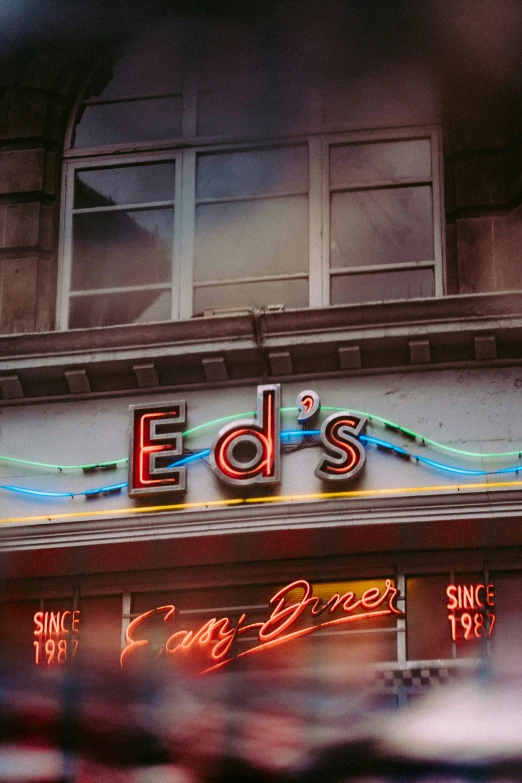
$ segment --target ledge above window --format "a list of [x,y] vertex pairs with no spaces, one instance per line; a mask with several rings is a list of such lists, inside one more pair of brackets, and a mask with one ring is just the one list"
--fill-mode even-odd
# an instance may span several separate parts
[[464,295],[393,302],[274,312],[255,311],[244,315],[201,318],[180,321],[0,337],[0,387],[3,404],[21,404],[46,399],[76,399],[93,395],[120,395],[231,384],[259,383],[264,377],[306,379],[386,372],[424,371],[479,366],[512,366],[522,361],[522,293]]

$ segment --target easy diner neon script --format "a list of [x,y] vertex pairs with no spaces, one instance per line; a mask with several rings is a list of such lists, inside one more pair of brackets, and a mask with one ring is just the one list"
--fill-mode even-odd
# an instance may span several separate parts
[[[222,668],[233,661],[265,651],[326,629],[371,619],[404,614],[393,604],[398,592],[390,579],[386,579],[383,592],[378,586],[369,587],[359,598],[351,591],[341,594],[335,593],[327,600],[314,596],[312,585],[302,578],[293,582],[279,590],[268,602],[272,612],[265,622],[247,623],[247,615],[243,613],[235,625],[226,617],[213,617],[196,630],[176,630],[170,635],[154,657],[158,659],[164,656],[173,661],[181,655],[199,652],[207,663],[203,664],[200,673],[204,674]],[[125,668],[135,656],[145,652],[151,652],[149,638],[135,639],[139,631],[146,630],[147,621],[164,614],[163,621],[167,626],[174,623],[178,609],[173,605],[164,605],[142,614],[131,621],[126,632],[126,645],[122,652],[120,660],[121,667]],[[232,645],[238,636],[257,630],[257,644],[237,654],[231,654]],[[300,600],[287,602],[289,594],[297,590],[303,591]],[[305,620],[305,627],[296,628],[298,619]],[[313,625],[313,620],[318,617],[324,617],[322,622]]]

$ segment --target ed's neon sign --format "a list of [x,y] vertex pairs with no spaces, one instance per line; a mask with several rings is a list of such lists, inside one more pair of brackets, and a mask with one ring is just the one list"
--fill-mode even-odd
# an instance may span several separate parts
[[495,613],[491,610],[494,606],[494,584],[459,585],[451,584],[445,589],[448,600],[447,609],[452,612],[448,616],[453,641],[468,641],[480,638],[491,637],[495,622]]
[[[279,384],[259,386],[257,392],[257,415],[255,419],[245,419],[225,425],[218,433],[209,451],[210,465],[220,480],[234,487],[245,487],[255,484],[278,485],[281,480],[281,389]],[[182,430],[186,422],[186,403],[181,399],[172,402],[131,406],[131,448],[129,464],[129,496],[140,497],[163,493],[180,493],[186,491],[186,469],[183,464],[172,467],[173,461],[183,453]],[[368,422],[365,417],[344,411],[332,414],[323,422],[319,437],[325,451],[315,470],[315,475],[325,481],[345,481],[353,478],[363,469],[365,462],[365,450],[357,438]],[[320,409],[319,398],[313,390],[305,390],[298,395],[299,423],[311,422]]]
[[[265,651],[326,629],[377,618],[403,614],[394,604],[398,591],[389,578],[385,580],[384,589],[374,586],[366,589],[359,598],[352,590],[343,594],[335,593],[326,600],[313,595],[313,588],[308,581],[300,579],[282,588],[269,600],[270,615],[266,621],[248,623],[246,613],[242,614],[235,624],[227,617],[213,617],[196,630],[174,630],[160,647],[152,645],[149,638],[152,624],[162,616],[165,635],[175,622],[178,609],[173,605],[165,605],[148,611],[132,620],[126,631],[126,645],[122,652],[120,661],[123,669],[143,655],[157,659],[163,656],[175,663],[187,655],[200,660],[200,673],[206,673],[222,668],[233,661]],[[254,633],[252,646],[240,652],[234,652],[231,647],[237,638],[248,633]],[[288,600],[290,593],[302,592],[300,600]],[[319,623],[315,618],[323,618]]]

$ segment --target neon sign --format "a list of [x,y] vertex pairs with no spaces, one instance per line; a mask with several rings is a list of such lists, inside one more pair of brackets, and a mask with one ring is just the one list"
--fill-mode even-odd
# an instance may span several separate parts
[[[257,387],[257,415],[255,419],[244,419],[225,425],[218,433],[210,449],[206,450],[212,469],[220,480],[237,488],[255,485],[278,485],[281,481],[281,389],[279,383]],[[183,455],[183,426],[186,421],[186,403],[180,399],[169,403],[134,405],[130,407],[131,425],[131,444],[129,464],[129,495],[136,498],[163,493],[182,493],[186,491],[186,470],[184,462],[198,458],[198,454],[172,463],[173,458]],[[365,452],[359,437],[366,427],[367,417],[347,411],[340,411],[329,416],[317,433],[326,453],[321,457],[314,474],[323,481],[344,482],[358,475],[365,465]],[[313,434],[307,428],[321,409],[317,392],[306,390],[297,395],[298,422],[303,428],[303,434]]]
[[186,487],[186,472],[184,467],[170,468],[169,463],[182,454],[182,436],[178,429],[186,422],[186,407],[184,401],[175,401],[169,404],[137,405],[130,406],[131,424],[131,453],[132,457],[129,461],[129,493],[131,497],[169,492],[184,492]]
[[494,584],[460,585],[451,584],[447,587],[446,592],[448,599],[447,607],[452,613],[448,615],[453,641],[468,641],[486,637],[491,637],[495,622],[495,614],[491,609],[494,605]]
[[325,480],[333,481],[344,480],[348,477],[354,477],[363,469],[365,462],[365,450],[356,438],[366,426],[366,418],[346,413],[334,413],[325,420],[321,428],[320,439],[328,454],[323,456],[315,471],[316,476]]
[[80,610],[68,611],[60,612],[39,611],[34,614],[34,634],[36,638],[33,643],[35,650],[35,666],[59,666],[74,658],[77,652],[80,617]]
[[[152,626],[162,617],[161,625],[165,635],[172,630],[178,611],[174,605],[159,606],[133,619],[126,630],[126,645],[122,652],[120,661],[122,669],[129,666],[143,655],[152,655],[154,659],[164,658],[177,663],[187,656],[197,658],[201,674],[208,673],[221,668],[236,660],[257,654],[327,629],[367,620],[404,614],[394,604],[398,591],[389,578],[385,580],[384,589],[374,585],[365,590],[359,598],[352,590],[342,594],[336,592],[326,600],[313,595],[313,588],[308,581],[301,579],[284,586],[269,601],[268,608],[272,610],[266,621],[249,623],[244,612],[234,624],[229,617],[213,617],[196,630],[175,629],[160,646],[150,641]],[[245,650],[235,653],[232,648],[234,641],[243,634],[251,634],[253,644]],[[298,593],[298,599],[294,599],[294,593]]]
[[210,452],[210,464],[216,474],[226,483],[235,486],[251,484],[280,484],[280,384],[258,387],[258,405],[257,420],[246,419],[227,425],[220,430]]

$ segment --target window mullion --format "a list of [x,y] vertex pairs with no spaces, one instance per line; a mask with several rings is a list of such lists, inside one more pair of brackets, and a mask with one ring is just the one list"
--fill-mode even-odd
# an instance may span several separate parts
[[330,170],[329,161],[330,145],[327,139],[322,141],[321,158],[321,190],[322,212],[322,273],[323,295],[323,306],[330,306]]
[[69,164],[65,168],[63,187],[62,191],[65,195],[62,207],[62,230],[61,234],[62,238],[61,254],[62,258],[61,271],[58,290],[58,322],[57,326],[59,330],[67,330],[69,319],[69,294],[71,283],[72,250],[73,230],[73,210],[75,181],[74,174],[75,167]]
[[180,190],[180,227],[180,253],[177,278],[178,282],[178,289],[176,293],[178,304],[178,318],[182,319],[191,318],[193,311],[193,279],[195,215],[196,179],[196,152],[192,150],[183,151]]
[[431,144],[432,193],[434,244],[435,272],[435,296],[439,297],[444,295],[444,280],[446,279],[445,268],[444,245],[442,238],[442,228],[444,224],[444,199],[443,188],[441,187],[442,177],[441,163],[442,159],[442,153],[440,136],[437,131],[433,131],[430,138]]
[[309,303],[310,307],[320,307],[324,304],[323,281],[323,251],[321,238],[323,218],[322,209],[322,178],[321,155],[321,139],[312,137],[309,144]]

